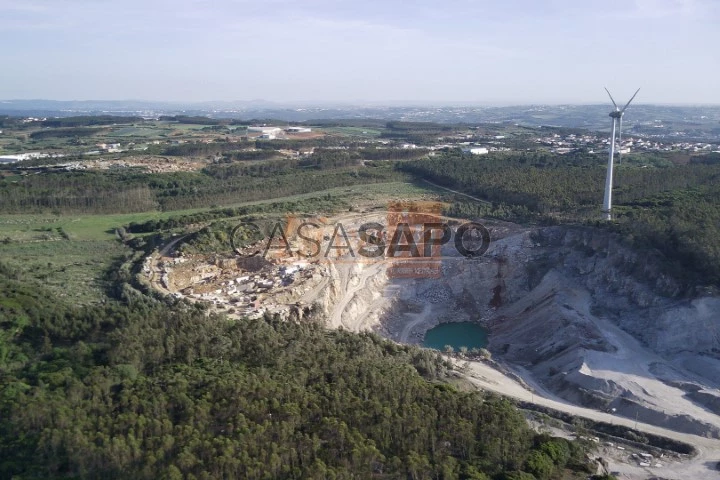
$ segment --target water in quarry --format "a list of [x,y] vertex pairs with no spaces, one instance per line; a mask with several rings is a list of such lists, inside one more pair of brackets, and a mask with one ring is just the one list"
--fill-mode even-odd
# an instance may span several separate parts
[[442,350],[448,345],[452,346],[456,351],[463,346],[469,349],[486,347],[488,342],[486,329],[477,323],[469,322],[450,322],[448,323],[442,323],[427,331],[425,335],[423,344],[425,347]]

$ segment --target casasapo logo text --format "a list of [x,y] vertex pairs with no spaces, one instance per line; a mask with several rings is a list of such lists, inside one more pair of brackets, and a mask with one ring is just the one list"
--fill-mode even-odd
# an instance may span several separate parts
[[443,216],[440,212],[442,205],[434,202],[398,202],[390,205],[386,211],[346,215],[335,221],[324,217],[305,217],[290,215],[281,220],[244,222],[236,226],[231,235],[232,248],[240,256],[260,256],[266,260],[277,261],[351,263],[370,263],[387,262],[389,277],[436,277],[442,274],[442,262],[476,258],[484,254],[490,246],[490,234],[487,228],[480,223]]

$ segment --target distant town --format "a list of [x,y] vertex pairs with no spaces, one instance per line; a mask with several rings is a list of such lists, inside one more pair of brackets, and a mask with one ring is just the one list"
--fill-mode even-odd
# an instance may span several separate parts
[[[367,145],[377,150],[388,149],[420,150],[431,156],[437,151],[457,149],[476,155],[517,150],[544,150],[559,154],[578,152],[593,154],[607,154],[609,141],[607,133],[557,127],[541,127],[531,128],[505,122],[488,126],[466,126],[460,125],[447,135],[425,138],[419,143],[370,135],[364,130],[360,130],[354,145]],[[13,163],[26,160],[53,159],[53,167],[71,170],[93,168],[99,166],[93,163],[72,161],[64,164],[56,160],[69,155],[75,158],[101,156],[106,154],[141,153],[150,150],[158,154],[164,147],[182,145],[189,142],[209,144],[220,141],[235,143],[251,140],[260,141],[274,141],[323,138],[328,130],[308,125],[292,125],[279,122],[274,124],[257,124],[244,126],[224,127],[215,125],[204,127],[202,131],[217,134],[200,137],[150,138],[144,142],[135,138],[131,141],[111,141],[105,140],[92,144],[78,138],[71,152],[54,149],[10,152],[0,144],[0,163]],[[630,133],[623,137],[618,149],[619,154],[650,152],[710,153],[720,151],[719,141],[711,135],[702,141],[682,137],[690,137],[689,132],[657,133],[636,133],[629,129]],[[314,152],[314,147],[296,148],[277,148],[282,157],[300,157],[310,155]],[[20,122],[25,128],[42,127],[49,117],[30,117],[22,117]],[[348,150],[349,145],[326,145],[327,149]],[[120,161],[112,163],[114,167],[131,166]],[[8,133],[0,130],[0,142]],[[244,148],[249,151],[258,150],[254,147]],[[79,149],[83,144],[90,148]],[[26,168],[38,168],[37,164]],[[569,134],[562,130],[573,130]],[[656,127],[665,127],[658,123]]]

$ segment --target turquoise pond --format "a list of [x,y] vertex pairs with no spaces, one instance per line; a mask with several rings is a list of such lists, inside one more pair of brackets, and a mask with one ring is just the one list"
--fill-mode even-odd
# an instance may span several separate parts
[[486,329],[477,323],[469,322],[451,322],[449,323],[442,323],[427,331],[424,339],[423,346],[439,350],[443,350],[446,345],[450,345],[456,350],[463,346],[469,349],[486,347],[488,342]]

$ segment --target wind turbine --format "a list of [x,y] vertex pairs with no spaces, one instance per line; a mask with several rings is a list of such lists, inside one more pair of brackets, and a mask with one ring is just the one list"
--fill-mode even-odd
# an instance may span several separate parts
[[[639,88],[622,109],[619,108],[607,88],[605,88],[615,108],[609,115],[612,119],[612,130],[609,151],[609,157],[603,205],[603,212],[606,216],[606,220],[612,220],[612,195],[614,158],[616,127],[619,132],[621,142],[622,135],[622,119],[625,111],[640,90]],[[619,148],[623,149],[621,143]],[[623,153],[621,149],[620,155]]]

